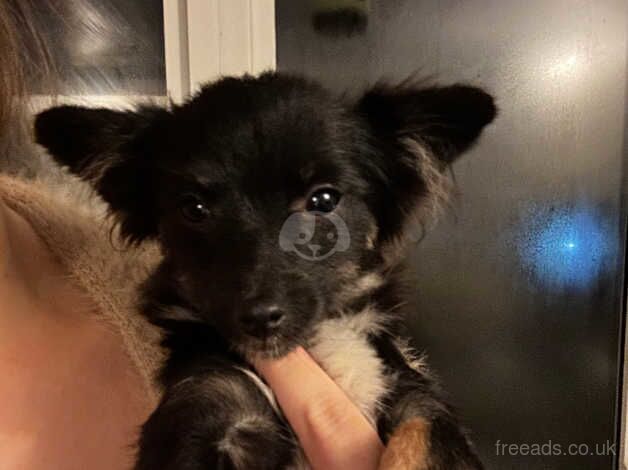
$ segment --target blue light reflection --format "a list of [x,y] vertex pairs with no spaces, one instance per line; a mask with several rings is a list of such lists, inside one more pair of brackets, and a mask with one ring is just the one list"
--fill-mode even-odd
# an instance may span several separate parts
[[586,210],[575,210],[563,209],[536,212],[525,218],[523,230],[525,234],[518,241],[518,253],[525,267],[536,279],[554,286],[584,288],[597,278],[604,269],[607,261],[613,250],[612,248],[614,237],[603,223]]

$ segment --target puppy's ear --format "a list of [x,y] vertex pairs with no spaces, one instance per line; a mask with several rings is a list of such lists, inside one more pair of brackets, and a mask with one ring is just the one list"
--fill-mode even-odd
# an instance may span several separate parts
[[462,85],[422,88],[404,85],[396,87],[378,85],[366,92],[357,104],[357,111],[368,124],[373,144],[377,152],[376,165],[384,180],[382,184],[389,202],[381,211],[381,238],[385,241],[392,238],[399,239],[408,224],[408,220],[422,206],[436,206],[440,200],[446,199],[447,177],[443,173],[447,166],[475,143],[483,128],[495,118],[497,110],[492,97],[481,89]]
[[130,241],[135,242],[157,234],[157,224],[151,180],[151,147],[158,145],[154,140],[159,133],[154,128],[170,114],[161,108],[141,108],[137,111],[118,111],[70,106],[61,106],[49,109],[37,115],[35,121],[35,137],[37,142],[46,148],[56,161],[90,183],[109,205],[111,211],[119,221],[122,235]]
[[368,120],[377,136],[381,138],[398,140],[405,139],[415,140],[429,148],[434,157],[445,163],[450,163],[471,146],[479,136],[483,128],[495,118],[497,111],[492,96],[478,88],[460,85],[419,89],[405,86],[389,87],[379,85],[366,92],[359,102],[358,109]]

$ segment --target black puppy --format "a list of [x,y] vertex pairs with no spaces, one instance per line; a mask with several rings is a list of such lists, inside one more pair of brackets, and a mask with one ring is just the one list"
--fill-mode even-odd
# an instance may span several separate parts
[[496,113],[492,98],[477,88],[462,86],[420,88],[376,86],[354,102],[333,96],[307,79],[267,72],[259,77],[225,78],[208,85],[187,103],[168,110],[146,107],[130,112],[63,106],[42,112],[36,119],[36,138],[62,165],[91,182],[118,220],[122,235],[132,244],[152,237],[159,240],[165,257],[146,285],[143,313],[165,331],[170,357],[160,377],[166,391],[159,406],[143,427],[137,469],[267,469],[307,467],[292,432],[278,411],[269,390],[246,363],[254,355],[280,356],[298,344],[304,345],[378,429],[383,442],[399,446],[389,464],[405,468],[456,470],[482,468],[467,438],[422,361],[413,360],[399,335],[399,280],[395,273],[401,247],[416,214],[445,197],[448,165],[471,146]]

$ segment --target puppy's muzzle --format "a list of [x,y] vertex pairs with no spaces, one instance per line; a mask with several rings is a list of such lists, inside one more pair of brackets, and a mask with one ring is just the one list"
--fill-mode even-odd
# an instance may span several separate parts
[[246,309],[240,316],[240,324],[243,330],[249,335],[260,338],[265,338],[270,336],[279,328],[285,317],[284,311],[277,304],[256,304]]

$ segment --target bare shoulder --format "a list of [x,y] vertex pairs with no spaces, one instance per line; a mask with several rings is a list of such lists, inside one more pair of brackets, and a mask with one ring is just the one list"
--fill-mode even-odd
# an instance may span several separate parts
[[8,257],[10,246],[8,234],[7,217],[7,207],[4,202],[2,197],[0,194],[0,275],[6,271]]

